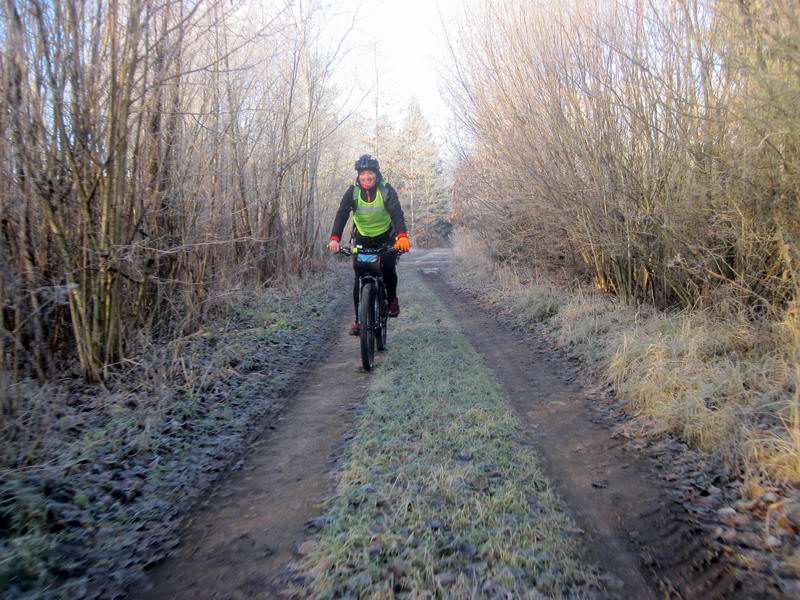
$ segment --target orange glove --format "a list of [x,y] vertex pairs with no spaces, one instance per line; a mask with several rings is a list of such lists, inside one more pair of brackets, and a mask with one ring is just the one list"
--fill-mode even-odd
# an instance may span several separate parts
[[411,248],[410,243],[408,239],[406,234],[402,233],[398,235],[398,236],[394,245],[396,249],[403,253],[409,252]]

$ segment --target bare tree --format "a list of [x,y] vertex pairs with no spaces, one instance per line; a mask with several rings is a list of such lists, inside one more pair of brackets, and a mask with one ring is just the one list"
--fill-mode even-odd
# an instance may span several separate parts
[[98,380],[131,351],[139,332],[181,331],[205,314],[217,292],[306,271],[320,250],[314,244],[319,225],[320,170],[325,155],[339,151],[327,141],[341,122],[330,108],[330,73],[338,56],[321,52],[316,43],[322,8],[313,0],[289,0],[266,7],[246,1],[197,0],[154,4],[143,0],[56,1],[6,0],[2,7],[2,103],[0,151],[9,184],[1,191],[0,250],[4,265],[0,280],[2,368],[21,374],[29,369],[45,379],[55,363],[76,355],[87,379]]
[[[543,268],[564,267],[591,275],[599,286],[629,300],[648,301],[661,306],[688,306],[714,301],[714,290],[725,289],[751,310],[779,314],[796,298],[798,270],[794,257],[800,221],[787,210],[797,196],[797,101],[790,89],[796,83],[797,50],[789,40],[795,34],[799,8],[792,2],[766,3],[674,0],[665,3],[577,1],[555,5],[506,0],[483,5],[482,11],[462,24],[458,46],[453,45],[452,102],[473,143],[464,170],[472,183],[460,191],[474,196],[458,199],[462,220],[483,224],[475,233],[502,241],[508,257]],[[498,182],[504,182],[502,196],[496,193]]]
[[441,235],[445,230],[442,225],[449,213],[449,200],[446,183],[442,174],[440,151],[434,139],[430,125],[425,117],[421,107],[415,99],[407,107],[405,116],[394,141],[397,148],[397,162],[395,169],[405,208],[408,214],[409,228],[415,242],[424,246],[436,245],[441,242]]

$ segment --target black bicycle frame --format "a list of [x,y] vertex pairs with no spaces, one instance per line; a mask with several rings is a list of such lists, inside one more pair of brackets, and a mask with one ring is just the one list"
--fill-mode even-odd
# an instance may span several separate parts
[[[354,256],[354,268],[359,281],[359,306],[361,302],[363,290],[367,283],[374,283],[379,296],[380,315],[380,319],[384,319],[388,311],[388,301],[386,293],[386,289],[381,270],[381,261],[384,255],[399,252],[391,246],[387,245],[376,249],[366,249],[355,246],[356,251],[351,251],[351,255]],[[360,262],[359,256],[374,257],[374,261],[368,262]]]

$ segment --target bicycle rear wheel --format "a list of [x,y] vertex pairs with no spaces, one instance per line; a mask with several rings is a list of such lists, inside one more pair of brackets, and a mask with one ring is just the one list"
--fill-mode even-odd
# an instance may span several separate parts
[[375,312],[377,294],[374,283],[369,282],[362,287],[359,308],[360,341],[362,364],[366,371],[370,371],[374,363],[376,321],[379,317]]

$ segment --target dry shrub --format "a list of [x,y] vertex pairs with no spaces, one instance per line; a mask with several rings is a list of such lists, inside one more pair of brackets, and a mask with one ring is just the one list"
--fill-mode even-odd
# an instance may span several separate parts
[[767,469],[782,478],[796,481],[800,479],[800,320],[798,316],[797,304],[795,301],[787,312],[784,320],[778,325],[776,334],[784,384],[781,396],[777,399],[773,408],[782,427],[767,431],[754,427],[750,432],[751,442],[747,448],[752,464],[765,465]]
[[461,277],[473,288],[481,290],[484,295],[492,296],[499,293],[502,287],[495,274],[503,268],[491,259],[487,245],[480,239],[466,235],[460,234],[455,236],[454,243],[454,257],[458,265]]
[[561,323],[574,321],[570,328],[591,327],[596,320],[613,322],[598,340],[609,377],[621,398],[628,402],[630,410],[654,425],[656,430],[675,433],[697,448],[721,455],[734,465],[751,473],[800,482],[797,458],[800,449],[791,419],[797,399],[790,392],[796,375],[779,337],[771,327],[746,320],[724,321],[705,311],[671,315],[652,313],[636,322],[630,309],[626,317],[614,310],[607,314],[594,308],[582,320],[577,312],[568,316],[563,313]]
[[624,330],[634,320],[634,311],[608,297],[602,297],[594,292],[579,292],[570,298],[555,317],[554,325],[557,329],[557,340],[560,345],[573,347],[574,351],[583,358],[595,362],[606,363],[608,357],[618,346]]
[[714,306],[714,289],[725,288],[724,295],[748,307],[752,318],[780,316],[795,292],[798,276],[798,241],[800,221],[796,208],[800,181],[800,103],[797,92],[800,52],[795,42],[800,8],[792,0],[733,2],[718,0],[653,2],[578,0],[556,4],[505,0],[483,3],[476,16],[461,25],[450,91],[472,145],[456,174],[455,203],[458,222],[506,249],[505,257],[546,271],[563,267],[577,275],[589,272],[598,287],[628,301],[648,302],[663,307]]
[[520,324],[527,325],[544,321],[557,314],[566,300],[563,292],[549,282],[541,275],[522,271],[515,262],[501,261],[497,255],[497,249],[484,240],[468,235],[462,228],[454,237],[454,257],[459,267],[459,276],[470,287],[481,291],[482,297],[494,303],[505,303],[510,313]]
[[107,378],[117,362],[136,353],[133,341],[139,330],[180,336],[186,333],[175,324],[193,324],[204,317],[208,299],[221,290],[272,281],[312,269],[320,254],[321,201],[339,187],[325,171],[341,151],[330,138],[342,122],[328,107],[335,92],[328,81],[336,57],[311,42],[323,24],[322,5],[317,2],[280,4],[210,0],[158,3],[132,0],[123,3],[83,2],[45,3],[11,2],[0,5],[0,158],[0,174],[6,184],[0,190],[0,367],[19,379],[31,374],[45,381],[71,360],[77,359],[86,378],[96,381]]

